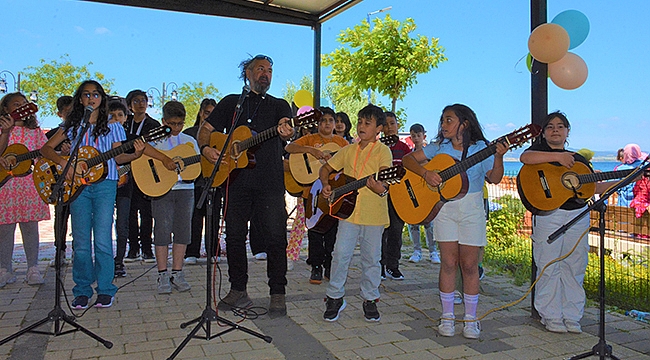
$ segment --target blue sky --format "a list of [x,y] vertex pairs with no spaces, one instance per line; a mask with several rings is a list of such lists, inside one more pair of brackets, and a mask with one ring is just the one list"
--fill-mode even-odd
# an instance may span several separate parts
[[[313,50],[313,31],[306,27],[135,8],[79,1],[45,0],[0,0],[3,16],[3,28],[0,34],[0,70],[19,71],[30,65],[38,65],[40,59],[53,60],[67,53],[75,66],[92,62],[91,71],[98,71],[115,80],[113,89],[123,96],[133,88],[161,87],[163,82],[213,82],[223,94],[242,91],[236,65],[249,54],[265,53],[274,59],[274,78],[270,93],[279,96],[288,80],[298,83],[301,77],[312,72]],[[496,0],[492,1],[366,0],[323,24],[322,53],[328,53],[340,45],[335,40],[341,30],[359,23],[369,12],[391,6],[390,15],[396,19],[413,18],[418,27],[415,33],[439,38],[449,60],[427,74],[418,76],[418,82],[398,106],[407,109],[409,125],[416,122],[423,123],[433,137],[441,110],[446,105],[458,102],[467,104],[475,110],[489,138],[495,138],[530,122],[530,76],[521,58],[527,54],[527,40],[530,32],[529,1]],[[564,110],[571,122],[570,147],[614,151],[628,143],[638,143],[644,151],[650,150],[650,78],[646,63],[650,42],[649,1],[629,0],[622,3],[585,0],[548,0],[548,19],[567,9],[579,10],[589,18],[591,27],[589,35],[583,44],[572,50],[584,59],[589,69],[589,76],[583,87],[570,91],[560,89],[549,81],[549,110]],[[46,128],[55,125],[57,119],[42,119]],[[323,68],[323,83],[329,70]]]

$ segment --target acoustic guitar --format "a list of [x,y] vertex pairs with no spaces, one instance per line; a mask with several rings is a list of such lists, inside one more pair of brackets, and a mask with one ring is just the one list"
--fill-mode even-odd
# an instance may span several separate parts
[[621,178],[623,178],[637,169],[602,172],[593,172],[590,167],[581,162],[577,162],[569,169],[558,163],[527,164],[522,166],[517,177],[517,189],[523,204],[532,214],[539,215],[557,209],[568,200],[572,198],[587,200],[595,194],[596,182]]
[[438,213],[445,202],[462,198],[467,192],[469,185],[466,171],[470,168],[496,153],[497,143],[504,143],[511,149],[521,145],[527,141],[539,135],[541,129],[539,125],[531,124],[493,141],[485,148],[460,161],[446,154],[438,154],[423,166],[428,170],[437,172],[442,178],[442,183],[436,187],[432,187],[420,176],[408,170],[402,181],[398,185],[391,187],[391,201],[398,215],[408,224],[425,224],[430,222]]
[[[136,138],[103,153],[91,146],[84,146],[79,148],[78,153],[78,162],[73,184],[66,180],[64,182],[64,189],[63,200],[66,204],[74,200],[81,192],[85,186],[104,180],[108,173],[106,161],[127,151],[133,148]],[[56,199],[51,200],[52,188],[60,176],[66,176],[61,174],[63,167],[45,158],[41,158],[36,164],[34,168],[33,180],[38,194],[47,204],[56,204]],[[153,129],[139,138],[146,142],[152,142],[165,138],[171,134],[171,128],[165,126]],[[80,163],[86,163],[87,167],[86,171],[81,170]],[[66,155],[64,159],[70,159]]]
[[196,179],[201,173],[200,155],[197,152],[192,143],[183,143],[167,151],[159,150],[177,163],[177,170],[173,171],[166,168],[161,161],[157,160],[145,155],[131,162],[131,171],[133,178],[144,194],[153,197],[160,197],[170,191],[175,184],[179,181],[179,177],[185,181],[190,181]]
[[[213,187],[218,187],[223,183],[234,170],[255,166],[254,154],[257,146],[268,140],[278,136],[278,126],[274,126],[259,133],[254,134],[247,126],[243,125],[238,127],[234,130],[230,141],[225,151],[224,159],[219,168],[212,184]],[[313,109],[290,120],[290,125],[295,128],[316,126],[322,115],[319,110]],[[212,132],[210,139],[209,146],[218,150],[222,150],[228,135],[218,132]],[[210,177],[215,165],[202,156],[201,163],[204,177]]]
[[118,167],[118,188],[120,188],[127,184],[129,180],[129,173],[131,169],[131,165],[130,164],[126,164]]
[[[25,145],[16,143],[8,146],[3,153],[2,156],[4,158],[11,164],[8,169],[0,166],[0,187],[4,185],[7,181],[13,177],[22,177],[30,174],[32,170],[32,160],[41,156],[40,149],[38,150],[29,151]],[[15,121],[21,120],[37,112],[38,108],[36,104],[32,103],[28,103],[7,114],[12,117]]]
[[[317,180],[319,176],[319,171],[325,161],[317,158],[309,153],[292,153],[289,157],[289,164],[291,173],[297,182],[301,184],[307,185],[311,184]],[[332,156],[342,148],[336,143],[330,142],[317,149]],[[386,145],[389,146],[399,141],[399,137],[396,135],[381,137],[379,140]]]
[[310,189],[310,193],[307,199],[305,209],[305,215],[307,228],[319,233],[325,233],[340,219],[345,219],[349,217],[354,210],[359,189],[365,186],[369,177],[385,183],[391,185],[399,182],[401,178],[405,175],[406,170],[400,165],[384,169],[376,173],[357,180],[347,176],[341,172],[336,175],[329,183],[333,190],[330,196],[326,199],[321,195],[322,185],[320,179],[316,180]]

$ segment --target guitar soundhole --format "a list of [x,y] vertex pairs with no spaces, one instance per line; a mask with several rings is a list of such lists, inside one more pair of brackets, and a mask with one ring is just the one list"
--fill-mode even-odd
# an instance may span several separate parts
[[566,188],[571,190],[576,189],[580,189],[581,185],[578,178],[576,173],[570,172],[568,172],[563,175],[562,179],[562,183]]
[[239,158],[241,154],[239,150],[239,142],[241,141],[233,141],[233,143],[230,149],[230,157],[235,160]]

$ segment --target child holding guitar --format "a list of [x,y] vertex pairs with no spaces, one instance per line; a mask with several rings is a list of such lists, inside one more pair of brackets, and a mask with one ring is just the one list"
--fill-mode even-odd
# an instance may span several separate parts
[[[375,180],[373,176],[369,176],[365,187],[360,189],[353,212],[347,219],[339,221],[337,235],[333,254],[331,276],[326,292],[326,310],[323,317],[327,321],[336,321],[346,305],[344,298],[348,271],[358,239],[360,243],[362,275],[360,284],[365,321],[380,321],[380,316],[376,304],[379,299],[379,287],[381,280],[381,237],[385,226],[389,224],[387,201],[388,190],[382,182]],[[376,138],[386,125],[386,116],[381,108],[370,104],[359,111],[357,129],[359,142],[347,146],[340,150],[321,167],[319,177],[323,185],[321,196],[329,198],[333,190],[329,183],[330,172],[342,169],[345,175],[359,179],[390,167],[392,163],[392,157],[390,149]]]
[[[586,233],[590,223],[589,216],[585,216],[564,234],[551,244],[547,243],[548,236],[583,211],[586,205],[585,199],[575,197],[569,199],[556,210],[534,215],[532,236],[533,244],[533,257],[539,272],[552,260],[566,254],[579,241],[577,248],[565,259],[549,266],[536,284],[535,307],[542,317],[541,321],[548,331],[560,333],[582,333],[580,322],[583,315],[585,300],[585,293],[582,285],[588,261],[588,238]],[[577,161],[591,167],[589,163],[582,155],[565,150],[571,124],[562,112],[553,112],[547,116],[542,124],[543,131],[540,140],[521,154],[520,161],[525,164],[536,164],[556,162],[570,170]],[[608,187],[607,183],[597,183],[595,193],[600,193]]]
[[[112,226],[118,176],[116,163],[123,163],[131,161],[140,156],[145,149],[145,143],[136,139],[134,146],[136,150],[134,154],[126,154],[122,153],[111,158],[106,162],[107,176],[103,181],[92,183],[81,189],[77,197],[70,204],[74,256],[73,269],[73,279],[75,283],[73,290],[75,298],[72,303],[73,308],[80,309],[87,308],[89,301],[93,294],[92,284],[97,282],[95,306],[102,308],[112,306],[117,287],[113,284],[114,270],[112,243]],[[102,86],[94,80],[87,80],[80,84],[73,97],[73,107],[64,124],[53,137],[48,140],[41,150],[43,156],[62,167],[66,165],[67,159],[60,156],[54,149],[58,145],[67,139],[74,141],[80,141],[82,146],[91,146],[103,153],[120,146],[122,141],[127,140],[123,126],[116,122],[108,124],[108,115],[107,96]],[[67,181],[71,181],[76,173],[84,173],[88,166],[85,161],[79,161],[75,170],[72,166],[66,175]],[[89,107],[94,108],[87,121],[91,124],[83,138],[77,139],[84,121],[85,113]],[[91,245],[92,243],[95,257],[93,262]],[[171,167],[175,167],[175,163],[168,159]]]
[[[27,283],[31,285],[38,285],[44,283],[38,267],[39,239],[38,221],[50,219],[49,207],[40,200],[33,185],[32,175],[12,178],[0,188],[0,242],[0,288],[16,281],[12,266],[16,223],[20,226],[28,267],[26,278]],[[30,115],[22,119],[14,119],[10,114],[28,103],[26,97],[20,93],[11,93],[4,96],[0,101],[0,155],[4,152],[7,146],[14,144],[23,144],[31,151],[40,149],[47,140],[40,128],[35,115]],[[16,164],[12,164],[10,160],[0,157],[0,167],[7,169]]]
[[[332,156],[331,152],[320,151],[320,149],[327,144],[332,144],[334,152],[348,145],[348,143],[343,137],[333,134],[335,123],[335,113],[330,107],[321,107],[322,116],[318,123],[318,133],[305,135],[287,145],[284,149],[291,154],[309,154],[322,162],[329,160]],[[324,270],[326,279],[330,279],[330,273],[333,249],[336,238],[337,227],[334,226],[324,234],[318,233],[310,229],[308,232],[309,243],[307,264],[311,265],[312,269],[310,279],[310,284],[321,284]],[[320,167],[317,164],[315,168],[309,167],[312,171],[317,173]],[[307,157],[300,156],[299,159],[303,158],[303,164]],[[307,186],[306,191],[308,196],[309,190]],[[304,191],[302,196],[306,198]]]
[[[193,181],[184,182],[179,175],[178,180],[169,192],[152,200],[152,214],[154,221],[154,238],[155,252],[158,271],[157,289],[159,294],[168,294],[172,292],[172,286],[180,292],[190,291],[191,287],[185,279],[183,268],[184,258],[187,245],[191,242],[192,216],[194,205],[194,185]],[[185,122],[186,113],[183,104],[177,101],[169,101],[163,107],[163,124],[172,127],[171,137],[153,146],[158,150],[170,150],[182,144],[190,144],[198,155],[198,145],[193,137],[181,132]],[[169,244],[172,243],[172,269],[170,274],[167,268],[167,261]]]
[[[497,143],[495,157],[491,156],[468,169],[466,173],[469,183],[467,194],[459,199],[446,202],[434,219],[434,233],[441,252],[441,266],[439,280],[439,287],[442,306],[442,316],[438,331],[443,336],[455,336],[454,294],[457,269],[460,263],[462,270],[465,310],[463,335],[467,338],[476,339],[480,336],[480,325],[476,318],[479,288],[478,257],[481,247],[486,245],[486,225],[483,207],[483,183],[485,179],[492,183],[498,183],[503,175],[503,156],[508,149],[507,145]],[[438,172],[428,170],[419,164],[437,155],[446,154],[456,159],[462,160],[487,147],[487,142],[482,132],[481,127],[473,110],[463,104],[454,104],[444,108],[440,120],[436,141],[423,148],[404,157],[402,165],[420,176],[432,187],[438,187],[443,181]]]

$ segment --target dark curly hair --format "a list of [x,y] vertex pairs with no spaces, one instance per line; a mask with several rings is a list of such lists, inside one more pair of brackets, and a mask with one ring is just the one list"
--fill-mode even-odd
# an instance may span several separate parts
[[446,111],[453,111],[455,115],[459,118],[460,124],[466,124],[462,132],[463,144],[463,148],[464,150],[468,149],[471,144],[481,141],[488,142],[484,135],[480,124],[474,111],[464,104],[453,104],[445,107],[442,112],[440,119],[438,133],[436,137],[436,142],[439,144],[445,140],[442,131],[441,125],[443,121],[443,116]]
[[81,98],[83,89],[86,85],[91,85],[95,86],[101,97],[101,102],[98,108],[99,112],[92,135],[98,137],[109,133],[108,122],[108,97],[101,84],[94,80],[86,80],[79,85],[73,96],[72,109],[65,122],[64,128],[66,132],[70,129],[72,129],[75,135],[83,120],[85,109],[81,102]]

